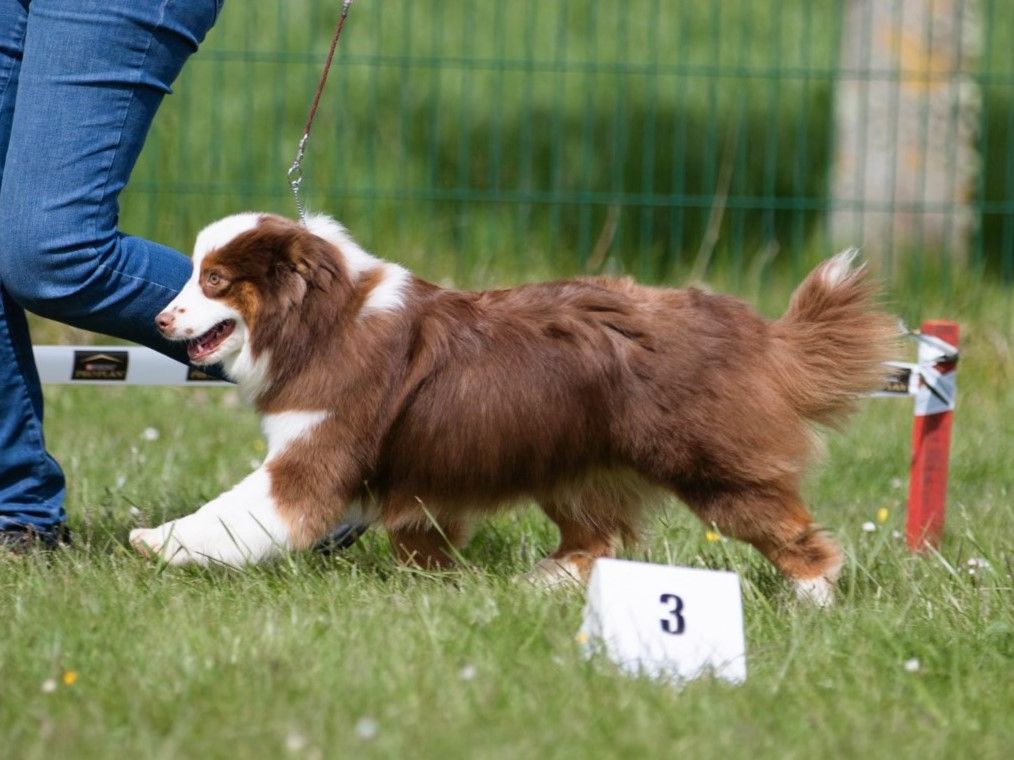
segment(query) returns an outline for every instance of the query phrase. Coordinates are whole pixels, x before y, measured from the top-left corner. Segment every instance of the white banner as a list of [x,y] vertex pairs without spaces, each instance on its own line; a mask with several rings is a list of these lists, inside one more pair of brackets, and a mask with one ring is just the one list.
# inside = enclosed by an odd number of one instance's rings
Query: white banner
[[214,378],[145,347],[135,346],[61,346],[42,345],[32,347],[42,383],[48,384],[99,385],[192,386],[202,387],[213,386],[225,387],[232,384]]

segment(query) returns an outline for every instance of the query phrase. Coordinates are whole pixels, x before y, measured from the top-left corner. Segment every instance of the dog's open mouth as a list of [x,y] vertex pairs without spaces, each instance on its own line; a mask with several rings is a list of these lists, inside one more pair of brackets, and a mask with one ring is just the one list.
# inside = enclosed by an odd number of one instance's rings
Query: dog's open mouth
[[234,331],[237,322],[230,319],[218,323],[206,332],[196,338],[187,341],[187,352],[191,361],[196,361],[206,358],[215,352],[221,345]]

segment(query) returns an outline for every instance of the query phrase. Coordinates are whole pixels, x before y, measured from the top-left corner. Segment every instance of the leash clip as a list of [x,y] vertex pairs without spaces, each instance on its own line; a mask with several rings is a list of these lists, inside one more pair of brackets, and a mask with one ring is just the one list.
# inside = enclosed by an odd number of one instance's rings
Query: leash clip
[[309,133],[305,132],[298,145],[296,156],[287,173],[287,178],[294,197],[300,223],[305,225],[305,209],[300,192],[302,182],[304,177],[302,168],[302,164],[305,152],[305,148],[309,138]]

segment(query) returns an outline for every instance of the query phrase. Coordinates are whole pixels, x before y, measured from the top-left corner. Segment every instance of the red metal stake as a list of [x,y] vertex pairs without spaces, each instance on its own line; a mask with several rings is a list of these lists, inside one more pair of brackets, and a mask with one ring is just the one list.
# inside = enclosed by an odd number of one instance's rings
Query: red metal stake
[[[916,397],[907,519],[907,543],[914,551],[922,550],[926,545],[937,546],[942,536],[944,523],[951,433],[954,405],[956,361],[941,361],[941,350],[921,342],[919,348],[919,364],[933,363],[933,367],[940,374],[932,390],[924,380]],[[957,323],[937,320],[923,322],[921,330],[924,335],[936,337],[957,348],[959,331]]]

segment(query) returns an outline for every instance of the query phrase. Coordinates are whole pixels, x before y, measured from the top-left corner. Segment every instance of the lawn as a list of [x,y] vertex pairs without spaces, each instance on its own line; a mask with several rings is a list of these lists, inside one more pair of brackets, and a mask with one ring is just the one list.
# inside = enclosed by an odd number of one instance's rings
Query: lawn
[[[938,553],[913,556],[898,535],[903,528],[911,407],[906,400],[870,400],[845,433],[829,436],[827,455],[805,487],[814,511],[840,537],[848,553],[837,607],[824,612],[799,603],[760,557],[737,542],[709,541],[704,528],[677,505],[653,523],[644,544],[627,549],[625,557],[739,571],[744,592],[749,678],[740,688],[704,680],[681,689],[620,676],[605,662],[584,660],[575,639],[583,602],[581,592],[537,593],[512,581],[553,546],[554,530],[535,510],[500,517],[480,529],[459,570],[436,576],[394,566],[385,536],[371,533],[345,555],[330,558],[305,554],[243,572],[160,569],[126,549],[128,528],[183,514],[236,481],[264,454],[255,418],[229,390],[171,390],[48,387],[48,442],[66,469],[75,546],[50,558],[0,559],[0,736],[7,757],[102,756],[418,756],[422,757],[765,756],[1005,757],[1013,741],[1011,671],[1014,664],[1010,507],[1014,490],[1010,421],[1014,412],[1010,295],[981,284],[973,297],[923,305],[924,312],[961,317],[963,341],[946,540]],[[774,314],[788,291],[776,288],[763,298]]]
[[[1011,507],[1014,502],[1014,301],[996,282],[1011,250],[999,213],[984,216],[969,277],[952,276],[921,257],[890,286],[890,303],[909,323],[936,316],[961,322],[962,350],[946,538],[939,551],[913,556],[902,541],[912,410],[908,400],[871,399],[844,432],[827,436],[827,454],[805,486],[812,509],[841,539],[847,555],[837,607],[824,612],[799,603],[760,556],[739,543],[716,540],[678,504],[652,522],[643,544],[626,549],[627,558],[738,571],[744,594],[749,677],[739,688],[703,679],[681,689],[620,676],[606,662],[585,660],[575,639],[584,599],[579,591],[541,594],[513,581],[555,546],[555,529],[534,510],[499,517],[480,528],[459,569],[438,576],[395,566],[385,536],[372,533],[339,557],[302,554],[243,572],[160,569],[127,549],[127,531],[187,513],[242,478],[265,454],[256,418],[229,389],[46,388],[48,444],[66,470],[74,547],[50,557],[0,558],[0,753],[6,757],[602,757],[1007,757],[1014,742],[1014,622]],[[830,157],[838,3],[774,0],[701,4],[657,0],[469,3],[356,3],[307,158],[310,207],[336,213],[366,246],[437,281],[482,286],[588,271],[625,272],[671,284],[702,273],[709,285],[745,296],[772,317],[782,311],[803,268],[832,252],[822,222]],[[168,99],[123,202],[123,229],[185,249],[209,220],[249,207],[293,213],[285,179],[338,4],[316,0],[245,4],[228,0],[220,23]],[[982,199],[1010,201],[1010,47],[1014,18],[990,2]],[[723,163],[731,160],[730,198],[708,267],[697,267]],[[35,320],[35,343],[80,342],[94,337]],[[598,246],[615,213],[615,236]]]

